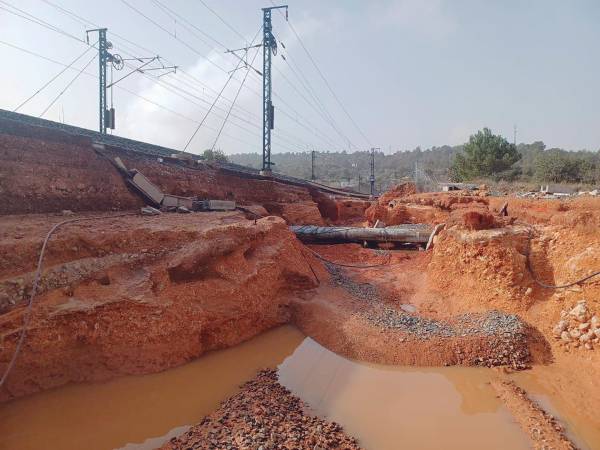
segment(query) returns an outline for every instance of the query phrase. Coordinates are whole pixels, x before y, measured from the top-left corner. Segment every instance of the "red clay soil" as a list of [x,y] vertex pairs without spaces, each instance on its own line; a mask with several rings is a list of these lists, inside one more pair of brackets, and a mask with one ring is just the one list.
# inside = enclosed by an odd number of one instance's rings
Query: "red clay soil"
[[600,427],[600,420],[596,414],[600,399],[600,385],[596,382],[600,372],[600,345],[590,342],[590,348],[566,346],[553,330],[561,319],[561,311],[571,309],[581,300],[586,300],[590,313],[600,316],[600,276],[566,289],[546,289],[534,282],[534,277],[548,285],[568,284],[600,269],[600,198],[578,198],[565,201],[489,197],[491,209],[497,211],[508,201],[508,211],[517,224],[489,230],[470,231],[458,226],[442,232],[435,241],[424,284],[429,287],[418,291],[412,301],[419,303],[419,311],[428,311],[435,317],[494,309],[516,314],[536,329],[549,345],[552,356],[551,376],[540,377],[539,381],[548,392],[561,399],[571,411]]
[[566,436],[563,427],[551,416],[538,405],[530,399],[525,391],[509,381],[493,380],[491,384],[498,396],[503,402],[529,437],[533,447],[536,450],[545,450],[549,449],[562,450],[574,450],[577,448]]
[[244,384],[239,392],[224,402],[218,410],[207,416],[198,424],[182,435],[172,439],[160,449],[165,450],[214,449],[223,449],[234,448],[242,450],[271,449],[297,449],[306,450],[331,449],[360,450],[357,440],[345,435],[340,425],[307,414],[305,404],[277,381],[276,371],[267,370],[261,372],[252,380]]
[[[232,346],[268,329],[289,321],[289,293],[316,287],[315,274],[310,266],[318,267],[318,263],[293,236],[282,219],[273,216],[251,222],[238,213],[196,213],[183,215],[166,214],[156,217],[136,216],[95,220],[67,225],[50,241],[44,272],[24,346],[16,364],[0,394],[0,401],[72,382],[108,379],[119,375],[151,373],[188,362],[207,351]],[[57,216],[10,216],[1,220],[0,274],[4,313],[0,317],[0,369],[4,371],[13,352],[23,323],[24,299],[29,291],[40,244],[50,225],[65,219]]]
[[[427,262],[426,253],[396,252],[390,257],[369,249],[363,249],[356,245],[339,245],[335,246],[312,246],[321,256],[340,263],[360,266],[382,264],[368,269],[333,268],[333,282],[322,282],[315,295],[302,294],[293,303],[293,320],[305,334],[309,335],[331,350],[350,358],[386,364],[432,366],[455,365],[493,365],[504,364],[520,367],[534,361],[544,363],[550,359],[544,340],[533,330],[513,316],[498,317],[493,314],[475,314],[454,317],[447,314],[437,319],[428,319],[426,313],[402,309],[407,305],[411,305]],[[336,270],[344,271],[341,275]]]
[[434,224],[448,222],[449,217],[453,211],[468,208],[487,211],[488,202],[487,198],[475,195],[470,192],[460,191],[431,193],[405,194],[405,190],[400,189],[399,191],[391,191],[381,196],[376,203],[366,210],[365,215],[369,225],[373,225],[378,219],[389,226],[407,223],[427,223]]
[[[290,223],[304,224],[316,220],[322,221],[317,204],[307,189],[271,181],[240,177],[206,164],[192,164],[155,157],[115,148],[108,148],[99,153],[92,147],[91,140],[62,133],[48,131],[40,137],[0,134],[0,192],[4,198],[0,206],[0,214],[15,214],[57,212],[64,210],[81,211],[106,211],[125,210],[145,205],[143,201],[127,187],[122,177],[110,161],[116,156],[120,157],[128,169],[138,169],[164,192],[175,195],[235,201],[242,205],[267,204],[279,205],[284,211],[281,215]],[[289,204],[294,204],[297,208],[290,208]]]

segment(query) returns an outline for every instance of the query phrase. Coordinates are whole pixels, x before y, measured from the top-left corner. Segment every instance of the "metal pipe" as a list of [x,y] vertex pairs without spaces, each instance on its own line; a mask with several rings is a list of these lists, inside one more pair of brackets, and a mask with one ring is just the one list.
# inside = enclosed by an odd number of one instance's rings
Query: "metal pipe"
[[312,243],[351,242],[361,243],[365,241],[378,242],[394,242],[420,244],[426,244],[430,237],[434,227],[427,225],[416,224],[414,225],[396,226],[392,227],[380,228],[340,227],[323,227],[311,225],[299,226],[290,226],[290,230],[303,242]]

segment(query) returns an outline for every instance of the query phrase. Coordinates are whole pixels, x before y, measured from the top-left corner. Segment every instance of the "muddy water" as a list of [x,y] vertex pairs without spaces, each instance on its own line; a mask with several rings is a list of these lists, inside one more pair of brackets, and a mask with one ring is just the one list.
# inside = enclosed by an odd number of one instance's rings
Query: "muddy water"
[[[128,450],[135,450],[156,448],[172,435],[182,432],[190,425],[198,422],[203,416],[217,408],[220,401],[235,393],[239,385],[253,377],[257,370],[267,367],[277,367],[305,338],[296,328],[285,326],[263,334],[236,347],[208,354],[187,365],[152,375],[125,377],[105,383],[68,386],[44,392],[0,406],[0,450],[106,450],[124,447]],[[143,443],[143,445],[125,445],[129,443]]]
[[421,369],[385,366],[354,362],[340,357],[307,338],[280,367],[280,379],[283,384],[310,404],[313,411],[343,425],[348,433],[358,438],[365,448],[381,450],[392,449],[493,449],[530,449],[529,440],[496,397],[487,382],[491,374],[488,369],[464,368],[447,368]]
[[330,352],[292,327],[281,327],[233,348],[211,353],[188,365],[158,374],[123,378],[106,383],[69,386],[41,393],[0,406],[0,450],[44,449],[48,450],[103,449],[147,450],[159,446],[171,437],[184,431],[218,406],[219,402],[236,392],[238,385],[251,378],[259,368],[279,366],[281,382],[311,405],[313,412],[341,423],[350,434],[358,437],[365,448],[381,450],[392,449],[523,449],[530,448],[526,437],[486,384],[492,373],[487,369],[459,368],[422,369],[384,366],[349,361]]
[[516,383],[527,391],[528,395],[548,412],[558,418],[566,427],[567,434],[577,445],[582,450],[596,450],[600,449],[600,429],[596,424],[592,423],[578,411],[559,397],[555,396],[551,396],[543,386],[552,384],[555,369],[551,366],[536,366],[532,370],[516,373],[511,376]]

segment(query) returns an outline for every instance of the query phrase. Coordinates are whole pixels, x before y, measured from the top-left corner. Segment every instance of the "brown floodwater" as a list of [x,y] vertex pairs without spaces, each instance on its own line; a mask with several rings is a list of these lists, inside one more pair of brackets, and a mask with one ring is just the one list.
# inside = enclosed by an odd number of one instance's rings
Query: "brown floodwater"
[[311,410],[343,425],[348,433],[358,438],[362,446],[368,449],[386,450],[409,449],[460,449],[515,450],[531,448],[527,437],[497,398],[488,382],[492,373],[487,368],[415,368],[387,366],[356,362],[341,357],[327,350],[308,337],[280,367],[280,382],[311,405]]
[[26,397],[0,406],[0,450],[106,450],[124,447],[128,450],[154,449],[173,435],[182,432],[218,407],[219,403],[236,392],[239,385],[252,378],[257,371],[266,367],[276,367],[299,346],[305,337],[295,327],[285,326],[265,333],[235,347],[209,353],[186,365],[155,374],[123,377],[103,383],[70,385]]
[[525,435],[496,397],[488,383],[491,373],[488,369],[466,368],[413,368],[375,365],[348,360],[329,351],[291,326],[284,326],[261,335],[233,348],[210,353],[184,366],[156,374],[124,377],[104,383],[72,385],[36,394],[0,406],[0,449],[91,450],[146,450],[156,448],[173,436],[181,433],[216,408],[221,401],[235,393],[239,385],[248,380],[261,368],[279,366],[281,382],[310,405],[312,412],[338,422],[366,448],[380,450],[404,448],[414,450],[439,449],[529,449],[530,445]]
[[513,373],[511,377],[517,384],[527,391],[529,397],[531,398],[549,413],[559,418],[562,423],[566,426],[566,433],[577,445],[580,450],[596,450],[600,449],[600,428],[585,417],[575,408],[565,402],[562,398],[555,396],[550,396],[547,390],[542,386],[552,385],[554,374],[554,367],[550,366],[536,366],[531,370]]

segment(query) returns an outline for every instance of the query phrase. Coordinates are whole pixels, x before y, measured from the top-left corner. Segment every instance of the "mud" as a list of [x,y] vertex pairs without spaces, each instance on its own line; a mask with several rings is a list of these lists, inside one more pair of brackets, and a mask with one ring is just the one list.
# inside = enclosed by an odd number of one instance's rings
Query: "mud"
[[[72,382],[105,380],[119,375],[150,373],[183,364],[210,350],[229,347],[271,328],[289,321],[288,294],[317,286],[311,265],[318,265],[296,240],[282,219],[272,216],[252,222],[237,213],[166,215],[151,218],[135,216],[95,220],[67,225],[57,239],[49,244],[45,270],[34,306],[24,348],[0,396],[4,400]],[[6,313],[0,316],[0,361],[3,368],[13,353],[22,326],[24,309],[21,305],[29,292],[36,251],[47,227],[46,221],[60,221],[54,218],[41,218],[24,230],[18,217],[2,223],[4,234],[27,233],[19,242],[29,243],[31,251],[2,253],[4,307]],[[15,265],[27,271],[15,275]],[[22,296],[13,296],[16,288]]]
[[73,384],[50,390],[0,405],[0,449],[36,450],[41,448],[67,450],[101,450],[112,449],[135,450],[150,450],[161,446],[174,436],[182,433],[218,408],[221,402],[237,392],[240,385],[253,378],[258,371],[267,367],[276,368],[305,338],[298,330],[287,325],[264,333],[237,346],[209,353],[183,366],[154,374],[139,376],[126,376],[102,383]]
[[[2,128],[0,135],[0,189],[4,200],[0,208],[0,369],[4,369],[15,350],[42,240],[50,227],[68,217],[105,216],[65,226],[50,242],[25,344],[17,365],[0,392],[0,402],[71,383],[105,381],[121,376],[155,373],[187,363],[212,350],[231,347],[279,325],[291,323],[316,341],[339,355],[370,363],[429,366],[503,366],[508,371],[536,366],[531,373],[541,373],[539,384],[550,398],[560,398],[560,410],[589,426],[564,429],[564,436],[584,434],[590,448],[598,447],[597,434],[579,430],[600,429],[597,412],[600,401],[600,341],[590,334],[595,326],[587,319],[571,323],[567,338],[555,331],[565,313],[584,300],[592,315],[600,316],[600,277],[562,289],[548,289],[541,284],[567,284],[600,269],[600,199],[582,197],[559,201],[488,196],[486,192],[417,193],[412,184],[402,185],[370,202],[329,195],[317,190],[248,177],[202,162],[184,162],[109,146],[97,152],[90,139],[24,125]],[[309,250],[288,231],[288,223],[373,225],[378,221],[390,225],[410,223],[445,224],[429,252],[367,249],[356,245],[316,246]],[[243,212],[108,218],[109,214],[137,211],[143,203],[127,187],[109,160],[117,154],[128,167],[139,169],[165,192],[178,195],[234,200],[246,208]],[[295,396],[288,394],[268,371],[214,415],[245,436],[238,444],[244,446],[255,425],[244,418],[228,422],[227,414],[251,404],[252,415],[273,398],[252,392],[278,392],[294,412],[294,422],[271,421],[272,426],[298,429],[325,445],[315,427],[331,426],[337,440],[354,445],[337,427],[308,416]],[[516,377],[522,388],[501,378],[494,386],[505,405],[536,446],[543,449],[545,439],[558,449],[570,445],[547,414]],[[212,431],[199,426],[187,438],[196,439]],[[506,203],[508,216],[499,214]],[[317,251],[328,263],[313,256]]]

